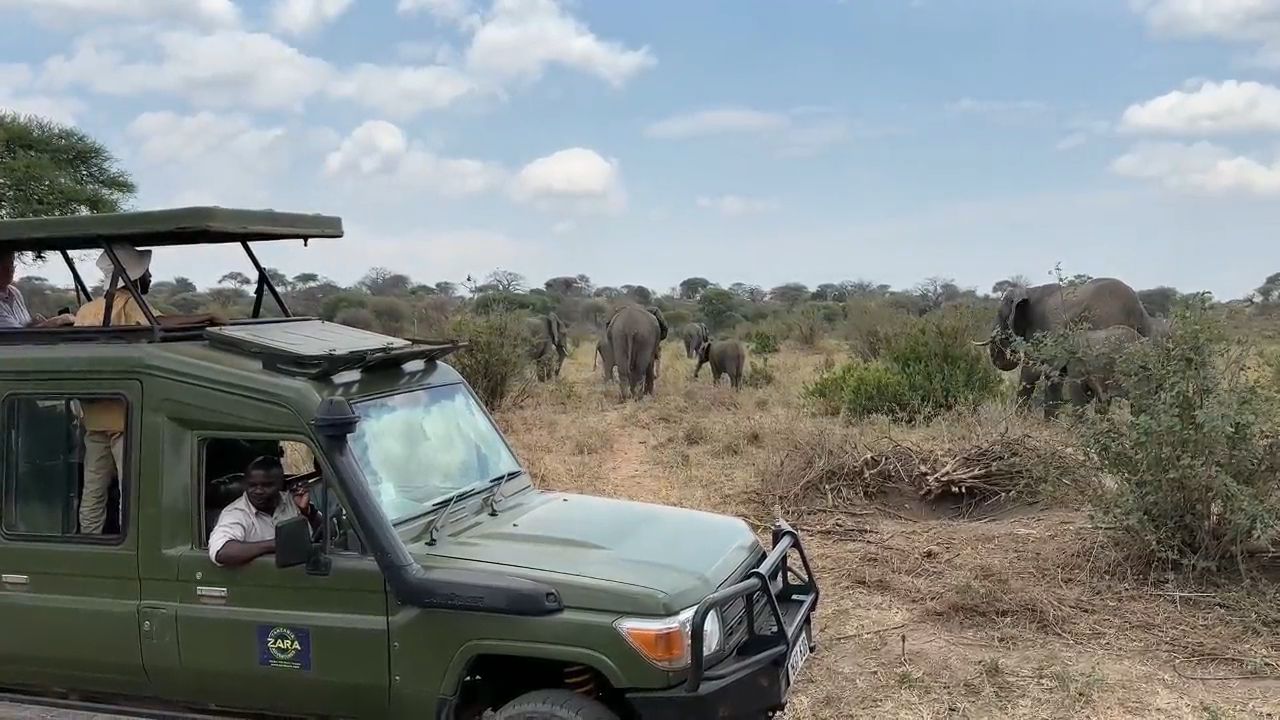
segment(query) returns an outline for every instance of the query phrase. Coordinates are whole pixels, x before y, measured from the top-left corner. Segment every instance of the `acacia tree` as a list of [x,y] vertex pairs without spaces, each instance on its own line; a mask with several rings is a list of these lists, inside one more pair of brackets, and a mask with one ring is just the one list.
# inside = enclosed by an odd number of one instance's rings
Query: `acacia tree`
[[254,282],[244,273],[237,271],[231,271],[219,278],[218,285],[229,285],[233,287],[243,289]]
[[128,172],[119,167],[117,159],[101,144],[78,129],[38,117],[0,111],[0,219],[114,212],[124,210],[137,191]]

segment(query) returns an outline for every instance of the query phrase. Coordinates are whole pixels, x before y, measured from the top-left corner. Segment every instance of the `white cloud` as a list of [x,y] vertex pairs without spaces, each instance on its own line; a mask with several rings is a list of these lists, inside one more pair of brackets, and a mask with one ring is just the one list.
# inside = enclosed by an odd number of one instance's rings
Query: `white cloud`
[[747,108],[729,108],[704,110],[672,116],[651,124],[644,133],[653,138],[678,140],[731,133],[756,133],[780,130],[790,125],[790,118],[785,114],[761,111]]
[[271,9],[272,24],[281,31],[294,35],[304,35],[312,33],[335,21],[352,6],[353,0],[275,0]]
[[1121,120],[1121,128],[1130,131],[1155,132],[1181,134],[1207,134],[1280,130],[1280,88],[1252,81],[1244,82],[1229,80],[1224,82],[1203,82],[1198,89],[1174,91],[1146,102],[1133,105],[1126,109]]
[[325,157],[324,174],[330,177],[350,180],[361,186],[374,183],[376,192],[426,190],[447,196],[473,195],[495,189],[505,180],[506,173],[496,165],[478,160],[441,157],[410,141],[401,128],[387,121],[375,120],[362,123],[331,152]]
[[[217,114],[206,111],[191,115],[181,115],[166,111],[144,113],[135,118],[126,129],[127,136],[137,144],[139,157],[145,162],[156,164],[191,162],[212,155],[231,157],[248,162],[263,162],[278,147],[286,132],[282,127],[256,128],[248,116],[241,114]],[[194,174],[199,174],[200,169],[193,166]]]
[[1002,116],[1037,114],[1045,112],[1049,109],[1048,105],[1042,102],[1033,100],[1003,100],[981,99],[966,97],[951,102],[946,105],[948,112]]
[[1083,132],[1074,132],[1065,136],[1055,144],[1055,149],[1059,151],[1065,151],[1077,148],[1086,144],[1089,138],[1087,134]]
[[618,162],[614,159],[607,159],[593,150],[574,146],[528,162],[510,182],[510,194],[519,202],[530,204],[543,209],[568,209],[581,213],[621,211],[627,203]]
[[[40,82],[56,90],[80,85],[100,94],[127,96],[150,94],[175,94],[197,107],[219,109],[235,107],[300,110],[307,101],[319,95],[355,103],[398,119],[449,106],[475,90],[475,84],[457,69],[440,65],[415,66],[361,64],[342,70],[324,60],[306,54],[270,34],[226,31],[203,34],[186,31],[163,31],[153,37],[141,31],[94,32],[80,39],[70,54],[55,56],[46,61]],[[157,45],[149,59],[133,59],[150,41]]]
[[648,48],[630,49],[615,41],[602,40],[583,23],[569,14],[554,0],[495,0],[493,7],[483,18],[472,39],[466,54],[467,67],[474,73],[500,82],[538,79],[550,65],[560,65],[597,76],[617,88],[639,73],[655,65],[656,61]]
[[0,64],[0,110],[40,116],[63,124],[73,124],[77,114],[83,111],[84,103],[72,97],[47,95],[35,92],[31,88],[34,74],[27,64]]
[[200,34],[184,30],[163,32],[153,36],[160,56],[157,60],[128,61],[124,51],[135,49],[146,35],[142,31],[90,34],[80,39],[71,55],[57,55],[45,62],[42,81],[57,89],[79,84],[101,94],[127,96],[154,93],[177,94],[195,105],[215,108],[236,106],[268,109],[299,108],[303,102],[327,84],[334,72],[327,62],[304,54],[269,34],[229,31]]
[[1280,196],[1280,157],[1268,164],[1246,156],[1237,155],[1223,147],[1205,142],[1192,144],[1172,143],[1142,143],[1111,163],[1112,172],[1122,176],[1157,182],[1169,189],[1186,192],[1214,195],[1241,194],[1263,196]]
[[25,10],[38,21],[58,25],[91,25],[106,20],[118,19],[142,22],[159,21],[187,22],[209,27],[231,28],[240,23],[240,12],[232,0],[0,0],[0,10]]
[[685,140],[724,135],[739,135],[765,139],[779,158],[800,158],[814,156],[829,148],[846,142],[855,136],[868,137],[885,135],[887,130],[853,126],[848,118],[829,108],[812,106],[797,107],[785,112],[773,112],[744,107],[727,106],[700,110],[671,116],[652,123],[644,130],[647,137],[663,140]]
[[725,217],[738,217],[774,211],[779,208],[779,204],[776,200],[769,198],[756,198],[730,194],[716,196],[701,196],[696,199],[696,205],[701,208],[717,211]]
[[1250,40],[1276,38],[1276,33],[1280,28],[1280,0],[1130,0],[1135,11],[1141,14],[1152,29],[1161,33],[1178,36],[1212,36],[1232,40]]
[[1150,28],[1158,34],[1173,37],[1208,37],[1256,46],[1255,54],[1246,60],[1247,64],[1280,69],[1280,0],[1130,0],[1134,11],[1142,15]]
[[388,66],[361,64],[335,79],[327,89],[328,94],[335,98],[350,99],[395,118],[407,118],[428,110],[434,110],[446,107],[475,90],[475,85],[464,75],[453,68],[442,66]]
[[481,21],[479,16],[470,0],[399,0],[397,4],[397,12],[404,14],[412,14],[420,12],[424,12],[434,17],[438,20],[458,25],[465,28],[474,29],[479,27]]
[[552,227],[552,232],[557,235],[563,235],[571,233],[577,229],[577,222],[571,219],[567,219],[556,222]]
[[250,116],[239,113],[216,113],[204,111],[189,115],[163,111],[141,113],[125,129],[126,144],[123,149],[123,159],[144,176],[152,199],[174,204],[256,204],[278,200],[280,182],[290,168],[292,161],[306,150],[308,132],[293,133],[280,126],[257,127]]

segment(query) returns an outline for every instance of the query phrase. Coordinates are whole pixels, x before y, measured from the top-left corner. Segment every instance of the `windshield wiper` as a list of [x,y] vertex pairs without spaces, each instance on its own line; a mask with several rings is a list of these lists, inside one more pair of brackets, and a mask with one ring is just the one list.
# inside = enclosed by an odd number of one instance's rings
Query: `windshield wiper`
[[[427,532],[428,536],[426,544],[433,547],[437,542],[438,535],[439,531],[443,529],[443,524],[447,524],[446,519],[457,501],[465,495],[475,491],[477,487],[461,488],[456,491],[450,496],[447,504],[443,512],[436,516]],[[438,507],[442,500],[434,504]]]
[[499,483],[497,487],[489,497],[490,516],[496,517],[498,514],[498,503],[506,499],[501,496],[502,491],[508,481],[525,473],[524,469],[517,469],[498,476],[489,481],[489,484]]

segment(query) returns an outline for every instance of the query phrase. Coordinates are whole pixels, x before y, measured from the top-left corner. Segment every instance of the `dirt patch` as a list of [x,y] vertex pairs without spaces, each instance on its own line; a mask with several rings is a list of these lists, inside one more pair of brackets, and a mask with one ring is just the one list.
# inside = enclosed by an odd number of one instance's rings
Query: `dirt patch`
[[[824,592],[816,629],[820,650],[804,671],[786,716],[795,720],[864,718],[1280,718],[1280,681],[1269,676],[1280,649],[1280,594],[1259,586],[1185,587],[1135,570],[1082,509],[1091,479],[1080,479],[1063,428],[1013,414],[1001,405],[905,430],[874,422],[855,427],[810,416],[799,399],[799,386],[815,374],[823,356],[786,350],[769,361],[779,380],[770,387],[737,392],[691,379],[692,366],[679,347],[666,351],[657,397],[626,405],[590,371],[590,351],[582,350],[567,362],[560,382],[538,388],[533,401],[498,418],[542,487],[654,502],[741,515],[763,529],[779,512],[802,530]],[[915,450],[921,466],[939,470],[966,449],[986,447],[996,437],[1025,437],[1037,448],[1056,449],[1066,457],[1043,475],[1050,488],[1036,504],[1015,503],[957,520],[953,507],[921,501],[916,482],[869,485],[862,460],[895,444]],[[827,455],[810,466],[784,461],[790,451],[811,445]],[[1233,676],[1245,673],[1266,678],[1195,680],[1190,675]],[[1244,660],[1193,659],[1227,655]]]

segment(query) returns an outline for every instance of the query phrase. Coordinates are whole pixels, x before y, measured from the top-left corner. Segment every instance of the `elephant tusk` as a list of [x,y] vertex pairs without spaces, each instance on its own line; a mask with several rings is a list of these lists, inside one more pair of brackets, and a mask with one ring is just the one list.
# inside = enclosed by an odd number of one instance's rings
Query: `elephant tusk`
[[974,346],[981,347],[985,347],[990,345],[992,341],[989,339],[985,341],[970,341]]

